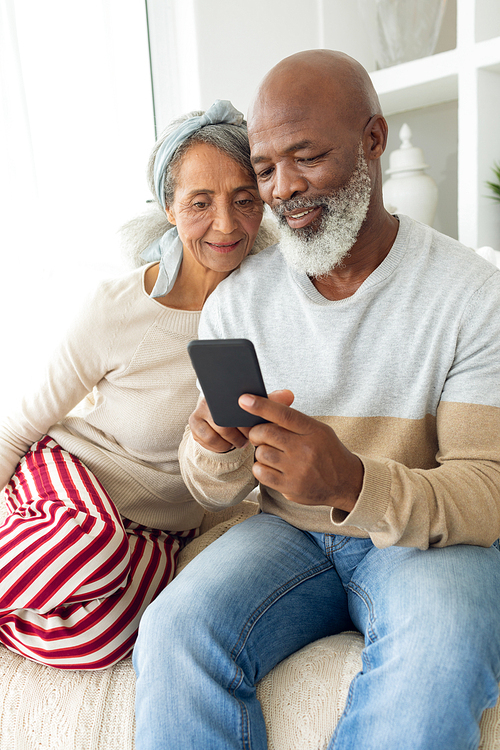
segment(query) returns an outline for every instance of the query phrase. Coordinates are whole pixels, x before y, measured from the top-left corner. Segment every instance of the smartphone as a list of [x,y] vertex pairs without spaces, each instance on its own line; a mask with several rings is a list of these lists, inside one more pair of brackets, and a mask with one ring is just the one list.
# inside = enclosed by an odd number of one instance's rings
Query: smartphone
[[266,391],[256,353],[252,342],[246,339],[217,339],[213,340],[195,340],[188,343],[188,352],[213,420],[220,427],[250,427],[267,421],[243,410],[238,404],[238,398],[245,393],[267,397]]

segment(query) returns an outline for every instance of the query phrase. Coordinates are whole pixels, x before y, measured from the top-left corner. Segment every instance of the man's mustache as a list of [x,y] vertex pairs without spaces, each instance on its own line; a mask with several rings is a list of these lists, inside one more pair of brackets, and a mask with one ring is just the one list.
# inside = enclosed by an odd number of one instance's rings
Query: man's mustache
[[298,210],[312,208],[318,206],[322,206],[326,208],[327,204],[324,198],[320,197],[316,198],[299,198],[286,200],[272,206],[272,211],[277,217],[281,219],[285,216],[295,212]]

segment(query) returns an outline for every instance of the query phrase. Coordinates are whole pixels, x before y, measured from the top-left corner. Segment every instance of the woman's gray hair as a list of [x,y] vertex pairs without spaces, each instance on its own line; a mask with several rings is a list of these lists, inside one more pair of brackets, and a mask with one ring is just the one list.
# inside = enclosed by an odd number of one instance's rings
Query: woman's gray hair
[[[165,206],[170,206],[173,202],[179,168],[185,153],[196,143],[206,143],[212,145],[238,163],[255,180],[255,175],[250,159],[250,150],[245,121],[243,127],[225,123],[207,125],[195,132],[180,144],[165,171],[164,190],[164,206],[160,205],[156,196],[154,178],[154,165],[157,152],[164,141],[185,121],[193,117],[202,115],[204,111],[193,111],[173,120],[163,132],[155,144],[150,156],[147,169],[147,177],[149,188],[155,198],[146,212],[125,224],[120,231],[123,249],[134,268],[146,263],[140,256],[154,241],[158,239],[172,226],[168,220],[165,211]],[[274,219],[270,217],[263,220],[251,253],[254,254],[277,241],[277,227]]]

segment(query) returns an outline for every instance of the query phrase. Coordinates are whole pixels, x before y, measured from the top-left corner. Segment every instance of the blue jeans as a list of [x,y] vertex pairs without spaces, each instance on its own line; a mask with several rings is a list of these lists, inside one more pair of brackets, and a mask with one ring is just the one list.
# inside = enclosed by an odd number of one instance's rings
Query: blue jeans
[[265,725],[255,686],[276,664],[311,641],[355,627],[364,635],[363,668],[351,684],[346,708],[329,745],[329,750],[418,750],[456,750],[478,748],[480,714],[497,701],[500,672],[500,553],[496,547],[457,546],[425,550],[396,547],[379,550],[368,540],[302,532],[273,515],[259,514],[235,526],[196,557],[148,608],[141,624],[133,661],[137,675],[137,750],[168,750],[177,746],[187,750],[264,750],[267,746]]

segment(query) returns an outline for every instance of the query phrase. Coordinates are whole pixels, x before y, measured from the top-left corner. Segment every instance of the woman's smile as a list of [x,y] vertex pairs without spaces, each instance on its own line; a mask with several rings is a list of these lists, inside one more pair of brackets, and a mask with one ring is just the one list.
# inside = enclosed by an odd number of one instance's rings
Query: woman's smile
[[241,239],[234,242],[228,243],[218,243],[206,241],[207,245],[216,252],[225,253],[229,253],[237,249],[242,240]]

